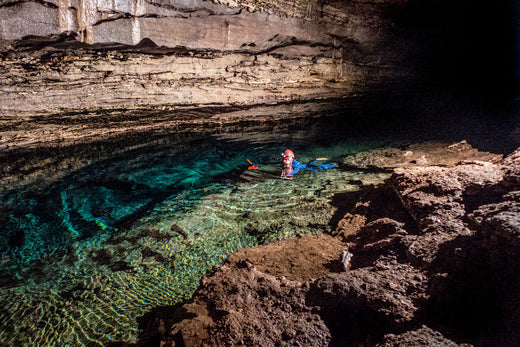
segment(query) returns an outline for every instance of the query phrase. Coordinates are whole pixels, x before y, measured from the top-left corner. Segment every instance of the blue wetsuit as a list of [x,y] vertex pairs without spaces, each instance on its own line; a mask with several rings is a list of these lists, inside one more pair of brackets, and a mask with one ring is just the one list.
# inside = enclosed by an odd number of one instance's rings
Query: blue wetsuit
[[314,172],[318,172],[323,170],[332,168],[337,166],[334,164],[329,164],[313,165],[318,161],[316,160],[312,161],[306,164],[298,162],[297,160],[293,159],[293,169],[292,176],[301,170],[305,170]]

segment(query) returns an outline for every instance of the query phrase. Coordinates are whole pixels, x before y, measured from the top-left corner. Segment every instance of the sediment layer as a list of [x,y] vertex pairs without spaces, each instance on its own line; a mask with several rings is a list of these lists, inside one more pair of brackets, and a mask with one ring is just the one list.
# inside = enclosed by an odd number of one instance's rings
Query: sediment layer
[[169,107],[179,105],[247,105],[346,97],[365,92],[383,83],[390,84],[411,74],[410,64],[403,65],[402,61],[407,59],[414,44],[403,40],[403,33],[395,28],[397,17],[393,13],[402,9],[398,3],[342,2],[321,6],[303,2],[273,4],[271,11],[264,3],[228,2],[217,4],[200,0],[187,2],[182,0],[120,2],[60,0],[56,2],[26,1],[10,1],[0,6],[0,39],[3,47],[0,52],[0,116],[19,116],[83,110],[93,111],[118,108]]
[[353,91],[355,84],[362,81],[367,71],[348,64],[343,64],[337,59],[323,57],[315,59],[311,56],[290,58],[267,54],[203,52],[187,52],[181,55],[150,55],[110,52],[92,56],[54,55],[52,49],[47,57],[4,60],[2,67],[0,96],[2,100],[1,112],[3,116],[68,111],[155,107],[160,106],[264,104],[320,98],[337,98]]

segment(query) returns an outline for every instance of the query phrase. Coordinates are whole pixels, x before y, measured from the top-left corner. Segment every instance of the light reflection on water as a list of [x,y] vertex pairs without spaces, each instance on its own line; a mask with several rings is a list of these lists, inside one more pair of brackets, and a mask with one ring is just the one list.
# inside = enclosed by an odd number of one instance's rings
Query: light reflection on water
[[[300,235],[328,232],[336,208],[332,202],[333,195],[359,189],[359,185],[380,182],[388,175],[344,170],[337,168],[318,173],[301,172],[291,181],[279,180],[280,153],[287,148],[294,150],[299,161],[306,162],[322,156],[338,164],[343,156],[390,143],[400,144],[386,132],[363,136],[335,122],[316,122],[288,125],[276,130],[208,135],[163,136],[126,146],[119,144],[113,153],[93,153],[97,159],[82,157],[83,164],[41,169],[54,175],[33,175],[30,179],[3,190],[0,220],[3,226],[0,244],[0,304],[4,309],[0,314],[0,341],[13,345],[102,345],[112,341],[134,341],[137,335],[137,319],[154,307],[174,304],[190,297],[202,276],[213,266],[221,263],[229,253],[239,248]],[[248,172],[246,159],[261,164],[259,170]],[[82,153],[77,147],[68,157],[73,162],[78,155],[90,151],[87,144]],[[397,134],[400,142],[416,140]]]

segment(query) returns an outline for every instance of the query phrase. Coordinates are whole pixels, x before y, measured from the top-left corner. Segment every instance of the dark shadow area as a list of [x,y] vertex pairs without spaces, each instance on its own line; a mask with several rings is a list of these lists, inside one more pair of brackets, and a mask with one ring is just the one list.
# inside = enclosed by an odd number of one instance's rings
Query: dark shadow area
[[[365,224],[367,224],[381,218],[389,217],[403,224],[405,229],[410,233],[414,234],[418,233],[418,228],[415,222],[403,206],[402,203],[394,191],[386,185],[378,186],[369,185],[367,186],[362,186],[359,191],[336,194],[332,198],[332,205],[338,208],[331,220],[329,224],[336,227],[338,223],[347,213],[369,216]],[[378,237],[385,236],[380,235]]]
[[[311,285],[306,295],[306,305],[314,307],[325,323],[331,334],[331,339],[328,346],[336,347],[359,346],[375,346],[382,341],[384,334],[397,334],[420,327],[421,323],[414,319],[407,322],[397,323],[392,313],[385,312],[384,304],[375,300],[371,300],[369,296],[361,295],[359,291],[355,289],[355,284],[351,287],[347,284],[343,285],[343,281],[347,282],[344,277],[335,279],[334,290],[321,283]],[[365,288],[371,284],[364,283]]]
[[191,319],[197,316],[195,314],[187,312],[185,308],[180,303],[172,306],[164,306],[156,307],[137,319],[139,326],[138,343],[130,343],[123,341],[114,342],[107,345],[107,347],[159,347],[166,340],[173,342],[172,346],[182,347],[185,344],[180,337],[171,335],[170,332],[172,325],[176,324],[186,319]]
[[329,222],[329,226],[335,228],[340,220],[344,217],[347,212],[351,211],[359,200],[364,194],[363,190],[357,190],[359,191],[348,192],[336,194],[332,197],[331,205],[337,208]]
[[[470,343],[476,346],[517,346],[520,339],[520,321],[518,313],[520,298],[520,272],[518,244],[490,242],[480,237],[470,236],[461,236],[441,246],[436,261],[432,264],[431,279],[428,291],[430,296],[423,309],[418,315],[424,317],[430,326],[443,333],[443,335],[455,341]],[[508,254],[505,256],[495,257],[502,254]]]
[[461,0],[454,1],[416,0],[410,1],[405,11],[400,14],[400,25],[404,28],[414,29],[417,36],[413,38],[423,45],[418,51],[417,62],[424,70],[424,82],[462,96],[474,96],[484,100],[495,102],[511,100],[518,95],[518,80],[516,74],[518,55],[517,51],[518,23],[515,0],[495,1],[497,2]]
[[[341,194],[336,194],[333,198],[334,205],[338,208],[330,222],[330,226],[339,227],[334,233],[350,245],[349,251],[354,254],[351,264],[351,270],[371,266],[383,254],[391,255],[406,262],[406,245],[402,244],[401,239],[404,235],[420,233],[415,221],[403,206],[401,201],[392,189],[385,185],[380,187],[368,186],[363,187],[360,191]],[[338,269],[338,261],[330,264],[331,268]],[[344,218],[346,224],[337,224]],[[362,219],[356,220],[360,215]]]
[[345,271],[343,265],[339,259],[335,259],[337,260],[332,260],[324,265],[324,267],[328,269],[331,272],[336,273],[340,273],[344,271]]
[[378,219],[362,228],[357,235],[349,237],[348,241],[352,243],[351,252],[355,255],[352,260],[352,270],[373,266],[382,256],[391,257],[402,263],[409,262],[407,253],[408,249],[407,245],[403,241],[403,237],[408,234],[403,228],[403,224],[387,217]]
[[306,304],[310,306],[316,306],[320,308],[319,314],[327,326],[332,336],[329,346],[333,347],[367,345],[375,345],[376,341],[380,340],[388,328],[385,317],[372,309],[368,303],[357,297],[348,293],[344,293],[324,292],[317,287],[311,287],[307,294],[306,300]]
[[[170,332],[172,325],[176,324],[186,319],[190,319],[196,317],[196,314],[187,312],[186,309],[179,304],[172,306],[155,307],[138,319],[139,328],[140,332],[137,345],[141,347],[158,347],[166,335],[170,334]],[[182,346],[183,344],[179,344],[180,341],[175,341],[177,346]]]
[[[473,237],[466,237],[462,236],[441,245],[436,260],[432,265],[436,269],[432,274],[432,279],[429,289],[431,296],[426,310],[430,319],[439,324],[444,325],[458,331],[466,331],[472,335],[478,333],[490,323],[497,320],[498,314],[497,279],[490,264],[490,260],[480,243]],[[437,271],[449,271],[446,276],[436,276]]]
[[465,190],[462,196],[466,214],[468,214],[479,208],[481,206],[489,204],[498,203],[503,201],[503,196],[505,191],[502,185],[495,185],[497,186],[492,186],[485,189],[480,188],[473,191],[471,189]]

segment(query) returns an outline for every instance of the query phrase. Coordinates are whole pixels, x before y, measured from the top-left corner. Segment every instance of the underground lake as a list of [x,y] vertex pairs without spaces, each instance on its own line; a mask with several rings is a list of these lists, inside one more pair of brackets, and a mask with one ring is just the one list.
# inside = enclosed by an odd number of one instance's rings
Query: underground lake
[[[138,319],[156,307],[171,306],[190,298],[202,278],[213,266],[222,264],[228,255],[237,249],[305,235],[317,235],[330,233],[342,212],[335,196],[380,183],[391,175],[385,171],[356,169],[345,164],[344,157],[371,149],[400,148],[426,141],[435,141],[448,144],[465,140],[478,149],[505,154],[518,145],[518,125],[512,120],[472,119],[455,126],[447,119],[441,123],[435,116],[429,119],[377,122],[361,113],[353,114],[351,124],[338,115],[280,121],[273,125],[221,128],[211,132],[197,131],[128,134],[98,142],[21,150],[3,157],[4,174],[1,194],[0,293],[0,341],[13,345],[74,345],[95,346],[117,341],[137,342],[139,332]],[[306,163],[318,159],[317,164],[332,163],[337,167],[317,172],[301,171],[291,180],[280,179],[282,153],[287,149],[293,150],[298,161]]]

